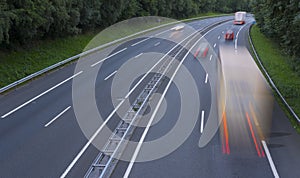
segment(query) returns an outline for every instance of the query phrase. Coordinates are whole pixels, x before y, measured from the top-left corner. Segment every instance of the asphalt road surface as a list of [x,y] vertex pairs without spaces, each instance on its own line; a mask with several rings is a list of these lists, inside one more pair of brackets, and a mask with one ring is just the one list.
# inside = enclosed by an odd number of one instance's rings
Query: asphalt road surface
[[[230,54],[237,54],[244,48],[248,49],[248,29],[253,21],[253,17],[248,17],[245,25],[239,26],[233,24],[233,17],[219,17],[189,22],[183,30],[175,31],[167,27],[128,41],[117,46],[113,46],[84,57],[80,68],[73,63],[51,72],[12,91],[0,96],[0,164],[0,177],[59,177],[63,175],[67,177],[83,177],[100,151],[92,144],[88,144],[88,138],[99,128],[98,124],[92,125],[88,133],[83,133],[77,120],[78,114],[74,110],[74,96],[85,105],[85,99],[90,96],[91,91],[95,93],[95,106],[86,105],[86,110],[79,115],[85,118],[87,123],[92,119],[89,109],[98,108],[102,118],[108,118],[118,102],[129,92],[126,88],[129,82],[131,88],[143,77],[138,75],[134,81],[123,80],[116,84],[117,88],[125,88],[118,97],[112,98],[111,90],[114,78],[127,61],[140,59],[147,60],[150,67],[158,62],[160,58],[171,50],[174,46],[197,30],[226,19],[232,19],[216,26],[203,34],[203,38],[197,37],[195,46],[186,57],[178,54],[177,61],[183,61],[183,65],[189,72],[194,80],[197,93],[184,91],[175,84],[187,80],[185,72],[181,67],[167,91],[162,105],[159,109],[162,113],[149,129],[139,151],[136,146],[126,148],[125,153],[132,161],[132,156],[137,152],[137,160],[141,160],[146,150],[143,143],[154,141],[167,135],[178,123],[181,108],[186,107],[195,117],[187,117],[183,119],[184,124],[178,127],[181,133],[188,135],[185,140],[167,139],[164,144],[153,149],[154,153],[160,153],[166,145],[172,145],[179,142],[178,146],[171,149],[170,153],[157,158],[142,162],[119,161],[114,170],[111,177],[122,177],[127,174],[131,177],[276,177],[300,177],[299,165],[300,137],[292,127],[288,119],[276,101],[269,103],[269,118],[260,117],[265,110],[258,108],[258,104],[247,105],[248,101],[256,101],[254,96],[248,97],[246,103],[244,98],[237,94],[246,92],[248,87],[242,88],[249,84],[246,80],[236,85],[225,80],[229,94],[226,97],[228,106],[222,114],[219,108],[220,104],[219,92],[220,86],[219,69],[223,67],[225,61],[231,59],[220,59],[222,46],[226,46],[226,52]],[[159,98],[164,92],[169,80],[165,80],[158,89],[157,98],[153,98],[152,107],[148,112],[148,116],[152,114]],[[129,96],[129,100],[133,101],[146,85],[151,75],[143,80]],[[145,127],[138,127],[134,132],[130,140],[138,142],[145,131]],[[211,130],[215,130],[205,146],[199,148],[199,139]],[[134,66],[128,73],[134,74],[145,73],[148,65]],[[232,41],[225,41],[224,35],[228,29],[233,30],[236,38]],[[121,118],[114,113],[108,125],[112,130]],[[216,122],[222,116],[219,128],[210,127],[210,122]],[[234,60],[254,60],[238,54]],[[96,140],[101,139],[105,140],[109,137],[100,132]],[[72,88],[74,77],[78,93],[72,93]],[[182,101],[181,96],[187,96],[188,103]],[[253,74],[245,71],[244,75],[249,77]],[[265,82],[260,74],[254,76]],[[142,121],[147,124],[148,120]]]

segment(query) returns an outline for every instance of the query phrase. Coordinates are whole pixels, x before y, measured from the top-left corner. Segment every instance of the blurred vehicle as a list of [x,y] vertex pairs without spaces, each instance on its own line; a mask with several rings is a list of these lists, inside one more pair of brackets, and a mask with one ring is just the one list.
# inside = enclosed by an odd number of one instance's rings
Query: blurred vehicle
[[234,24],[236,25],[240,25],[245,24],[246,15],[247,13],[243,11],[240,11],[235,13],[235,17]]
[[202,58],[205,58],[206,57],[209,50],[209,44],[207,43],[200,43],[200,44],[194,55],[195,58],[197,58],[200,54]]
[[184,27],[184,25],[178,25],[172,28],[171,29],[171,30],[176,31],[182,30]]
[[234,38],[234,32],[232,30],[228,30],[225,34],[225,40],[233,40]]

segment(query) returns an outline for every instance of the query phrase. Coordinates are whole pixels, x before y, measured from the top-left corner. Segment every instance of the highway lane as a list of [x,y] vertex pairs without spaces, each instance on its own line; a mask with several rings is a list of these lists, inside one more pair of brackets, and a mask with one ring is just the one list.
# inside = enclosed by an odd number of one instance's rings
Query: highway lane
[[[45,129],[44,125],[66,108],[72,105],[71,88],[71,80],[70,80],[34,101],[17,111],[1,120],[1,157],[0,159],[4,166],[1,166],[1,176],[8,177],[17,177],[21,176],[30,177],[58,177],[63,171],[81,147],[86,141],[77,124],[72,107]],[[35,97],[69,77],[73,75],[75,64],[71,64],[59,70],[55,71],[29,83],[25,86],[15,91],[13,91],[1,97],[1,115],[6,113],[27,101]],[[91,146],[85,155],[80,161],[78,171],[75,175],[79,177],[83,175],[96,153],[96,149]],[[140,52],[157,44],[158,42],[154,40],[153,43],[142,43],[134,49],[125,53],[121,55],[131,57],[140,54]],[[101,71],[100,76],[106,77],[117,68],[121,61],[119,56],[115,56],[115,60],[112,58],[108,60],[110,67]],[[108,54],[103,50],[87,57],[88,64],[92,65]],[[97,90],[105,89],[105,91],[109,91],[108,83],[104,82],[99,76],[96,84]],[[110,101],[109,95],[103,93],[97,100],[101,103],[103,101]],[[157,46],[162,52],[171,48],[170,46],[161,44]],[[112,109],[108,107],[101,110],[105,115]],[[87,79],[89,74],[85,72],[79,75],[86,75]],[[211,22],[217,19],[209,19]],[[12,171],[17,167],[18,171]],[[165,37],[168,38],[170,34]]]
[[[201,124],[202,123],[198,122],[195,127],[190,137],[179,148],[169,155],[158,160],[144,163],[135,163],[130,177],[137,177],[142,176],[151,177],[155,176],[162,177],[168,176],[173,177],[195,177],[195,175],[200,175],[204,177],[215,177],[211,171],[215,166],[215,162],[210,162],[213,164],[208,164],[207,161],[214,155],[215,149],[211,149],[211,145],[200,150],[197,144],[200,137],[199,129]],[[194,74],[202,74],[196,78],[200,80],[196,82],[199,86],[199,93],[204,93],[209,98],[203,98],[199,101],[202,103],[200,109],[206,112],[205,121],[207,117],[210,110],[211,98],[209,97],[210,87],[206,90],[202,88],[212,83],[215,86],[213,78],[209,79],[212,81],[205,85],[206,75],[204,70],[198,67],[196,67],[189,70]],[[168,112],[159,124],[152,126],[146,140],[156,139],[159,134],[167,132],[162,128],[171,128],[176,116],[173,112]],[[217,70],[216,66],[218,63],[217,55],[211,52],[205,58],[200,58],[199,60],[206,70],[211,71],[210,76],[214,76],[213,73]],[[127,164],[126,162],[121,162],[112,177],[119,177],[123,175]],[[194,62],[200,63],[191,56],[185,61],[185,66],[196,66]],[[172,111],[179,107],[177,102],[171,100],[170,103],[177,103],[170,106]],[[167,95],[167,98],[177,96],[171,88]],[[206,35],[208,36],[216,30],[214,30]],[[216,108],[212,108],[214,113],[216,112]],[[139,134],[134,134],[134,140],[137,135]],[[214,143],[215,138],[210,144]],[[193,107],[192,104],[187,107]],[[165,172],[167,168],[169,172]],[[213,48],[215,47],[211,47],[210,52]],[[200,122],[200,115],[198,120]]]
[[[282,110],[276,101],[272,108],[272,118],[271,122],[264,118],[258,118],[263,131],[265,130],[264,136],[274,163],[278,173],[280,177],[299,177],[299,172],[294,165],[298,165],[299,161],[293,155],[297,154],[296,150],[300,148],[299,139],[299,135],[292,127],[290,123]],[[237,26],[233,28],[236,34],[240,30],[237,42],[237,50],[239,50],[239,47],[246,47],[250,49],[248,42],[248,29],[251,22],[252,24],[252,19],[248,18],[247,22],[250,23],[241,30],[242,27]],[[257,155],[257,150],[252,147],[252,150],[247,150]],[[245,124],[244,128],[248,130],[250,129],[247,123],[243,123]],[[253,119],[250,115],[251,122],[255,125]],[[233,49],[236,45],[229,43]],[[253,142],[250,134],[247,139],[249,139]],[[244,113],[243,118],[246,119],[246,115]],[[248,108],[249,114],[251,109]],[[275,142],[275,146],[271,145]],[[263,77],[262,81],[263,80],[267,83]],[[254,79],[257,76],[253,76]],[[269,122],[267,124],[264,122]],[[240,59],[243,60],[243,58]]]
[[[152,161],[135,163],[130,171],[129,177],[273,177],[275,174],[266,155],[266,150],[261,142],[261,138],[258,137],[258,131],[252,131],[251,127],[258,130],[259,125],[254,126],[253,115],[249,117],[245,113],[242,115],[231,115],[227,116],[227,120],[229,136],[229,153],[224,152],[222,146],[222,133],[225,128],[221,128],[206,147],[200,149],[197,145],[200,135],[199,131],[200,121],[200,117],[191,135],[180,147],[170,154],[165,157]],[[272,125],[265,125],[265,118],[259,118],[260,127],[270,127],[269,133],[263,133],[267,142],[267,147],[270,152],[276,170],[280,177],[299,177],[299,172],[295,166],[300,164],[296,156],[299,149],[299,136],[291,126],[283,112],[275,101],[272,116]],[[240,26],[234,26],[230,24],[225,24],[207,34],[207,38],[215,52],[218,53],[218,45],[221,44],[231,47],[232,54],[242,46],[247,46],[247,31],[250,25]],[[180,101],[173,98],[179,94],[175,87],[171,87],[165,99],[173,104],[165,114],[162,120],[157,124],[151,127],[144,142],[158,138],[166,133],[166,130],[170,129],[174,124],[174,118],[177,118],[177,112],[170,112],[175,110],[180,107]],[[128,169],[128,162],[121,161],[118,165],[112,177],[122,177]],[[239,36],[236,47],[234,42],[225,41],[223,36],[227,29],[232,29],[236,35],[239,31]],[[256,137],[258,144],[264,147],[260,151],[261,156],[258,155],[257,149],[253,141],[253,137]],[[133,136],[132,140],[138,140],[143,130],[139,129]],[[201,60],[201,64],[208,63],[208,57],[204,60]],[[248,19],[247,22],[251,23],[253,19]],[[187,63],[193,61],[191,57]],[[250,122],[246,122],[248,117]],[[239,129],[235,129],[238,124]],[[251,108],[247,110],[250,113]],[[242,106],[236,105],[237,108]],[[160,148],[157,147],[158,153]],[[141,151],[143,153],[143,145]],[[198,72],[203,72],[199,69]],[[252,137],[252,132],[255,136]],[[172,144],[172,139],[169,143]]]
[[[56,89],[3,120],[0,126],[1,136],[1,146],[1,166],[1,176],[8,177],[58,177],[77,154],[86,140],[77,123],[72,108],[55,121],[46,129],[42,127],[72,103],[71,90],[71,81],[67,83]],[[168,176],[176,177],[185,176],[194,177],[200,175],[204,177],[217,177],[221,175],[232,177],[233,173],[238,175],[245,172],[249,175],[271,177],[272,173],[266,159],[252,158],[256,154],[254,146],[251,150],[252,156],[245,159],[253,159],[252,166],[247,167],[239,160],[229,159],[220,152],[221,139],[217,136],[204,148],[200,149],[197,145],[200,135],[199,131],[200,123],[198,122],[191,135],[182,146],[166,157],[155,161],[135,164],[131,176],[133,177],[141,175],[149,177],[158,176],[164,177]],[[287,119],[275,102],[271,134],[268,141],[271,154],[280,175],[284,177],[297,177],[297,169],[298,161],[296,156],[300,147],[299,137],[291,127]],[[12,92],[5,96],[1,96],[1,114],[6,112],[43,92],[58,83],[73,75],[74,68],[73,64],[34,81],[16,91]],[[111,101],[108,91],[113,76],[107,80],[103,80],[117,69],[123,62],[119,55],[106,61],[109,68],[103,68],[96,81],[96,90],[106,92],[99,92],[97,96],[98,106],[102,104],[101,109],[102,116],[107,116],[113,107],[112,104],[102,105],[103,101]],[[98,151],[91,145],[68,175],[70,177],[82,177],[96,155]],[[161,43],[157,46],[158,40],[147,40],[146,43],[141,43],[122,55],[126,58],[131,58],[149,50],[154,46],[162,51],[170,49],[170,45]],[[167,117],[149,131],[149,140],[154,139],[164,134],[174,125],[174,121],[169,120],[178,113],[168,111]],[[236,33],[240,27],[224,24],[225,28],[218,28],[207,35],[212,48],[218,52],[218,43],[225,43],[221,32],[232,27]],[[214,85],[210,82],[217,58],[210,52],[206,58],[201,60],[201,64],[208,71],[208,84]],[[88,67],[98,61],[112,51],[106,53],[102,51],[88,57],[87,63]],[[172,86],[165,99],[178,104],[178,100],[173,96],[177,96],[176,87]],[[202,71],[200,76],[197,67],[191,72],[199,77],[198,86],[203,87],[205,82],[206,74]],[[126,167],[126,163],[120,163],[113,177],[119,177]],[[240,32],[238,44],[245,45],[243,38],[246,36],[246,28]],[[111,54],[140,40],[135,40],[129,44],[123,44]],[[80,77],[86,80],[90,77],[91,73],[83,73]],[[179,107],[175,103],[170,109],[175,110]],[[138,130],[133,139],[138,140]],[[234,47],[234,42],[228,42],[230,46]],[[211,66],[209,60],[211,55],[213,61]],[[187,61],[195,61],[191,56]],[[86,84],[82,83],[83,91]],[[194,65],[188,62],[184,65]],[[205,115],[205,124],[207,119],[207,115]],[[201,24],[195,22],[195,26]],[[165,36],[169,38],[170,33]],[[167,175],[165,169],[169,170]],[[205,101],[210,101],[209,97]],[[194,155],[199,155],[196,159]],[[17,166],[18,171],[14,170]]]
[[100,133],[100,135],[101,135],[101,134]]
[[[150,177],[167,177],[182,177],[183,174],[186,174],[186,176],[194,174],[195,172],[188,171],[184,172],[182,167],[191,165],[196,166],[195,162],[191,160],[186,164],[180,161],[186,160],[185,154],[181,148],[183,148],[183,144],[179,149],[170,154],[172,155],[176,152],[181,152],[181,157],[176,158],[172,157],[171,160],[165,157],[160,159],[149,162],[143,163],[136,163],[134,166],[133,171],[139,169],[137,172],[133,172],[130,176],[135,177],[143,176]],[[180,94],[179,89],[174,85],[172,85],[166,96],[166,101],[171,104],[167,104],[167,110],[163,117],[159,122],[152,126],[151,126],[149,134],[144,142],[154,140],[163,136],[169,132],[173,128],[177,121],[176,118],[178,118],[180,105],[181,102],[179,98]],[[193,55],[189,55],[187,59],[189,62],[187,66],[192,73],[198,84],[198,89],[202,91],[201,101],[210,101],[210,89],[209,85],[203,85],[205,77],[205,71],[201,67],[196,59],[194,59]],[[120,162],[114,173],[112,177],[119,177],[123,175],[127,167],[127,162]],[[143,129],[140,128],[135,131],[132,140],[139,140],[139,138]],[[199,122],[194,129],[197,131],[192,133],[193,138],[195,135],[199,140]],[[208,104],[204,102],[201,105],[201,107],[208,107],[207,110],[210,110],[209,106],[210,102]],[[191,143],[188,147],[189,151],[198,145],[197,144],[191,145]],[[189,107],[196,106],[192,100]],[[177,164],[181,168],[177,167],[177,171],[174,170]],[[183,78],[179,79],[180,80],[184,79],[184,75],[178,75]],[[134,149],[130,148],[133,150],[126,150],[131,153]],[[157,147],[157,152],[159,152],[160,147]],[[172,165],[168,164],[169,161],[172,162]],[[178,171],[182,171],[179,175]],[[172,142],[170,139],[170,145]],[[187,140],[184,144],[186,145]],[[166,156],[169,157],[170,155]]]

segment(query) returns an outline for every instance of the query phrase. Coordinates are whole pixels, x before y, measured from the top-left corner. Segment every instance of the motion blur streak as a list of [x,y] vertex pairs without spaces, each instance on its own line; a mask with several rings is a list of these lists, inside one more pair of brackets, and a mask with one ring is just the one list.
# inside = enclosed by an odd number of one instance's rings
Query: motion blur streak
[[257,118],[252,105],[250,102],[249,105],[250,111],[255,123],[256,128],[257,128],[260,140],[265,140],[265,138],[263,134]]
[[251,135],[253,139],[257,153],[260,158],[262,156],[260,152],[260,149],[259,149],[255,134],[254,133],[251,121],[250,120],[248,113],[246,111],[246,116],[248,124],[250,129]]
[[[249,103],[249,107],[251,112],[252,118],[254,119],[255,125],[257,129],[260,140],[265,140],[265,138],[263,134],[257,118],[255,113],[253,109],[253,107],[251,103]],[[262,157],[265,157],[265,154],[261,144],[261,141],[259,145],[262,155]]]
[[230,147],[230,153],[232,156],[241,153],[244,153],[240,155],[249,156],[257,155],[260,157],[266,157],[259,140],[267,139],[270,132],[271,122],[271,115],[273,107],[273,97],[271,93],[271,90],[247,49],[241,46],[235,51],[233,45],[220,45],[220,57],[224,79],[225,101],[226,99],[225,110],[223,116],[223,124],[224,130],[220,130],[224,136],[220,137],[224,139],[223,145],[223,153],[228,154],[227,146]]
[[[226,154],[230,154],[229,139],[228,129],[227,124],[226,114],[227,113],[223,112],[223,117],[222,115],[223,123],[223,128],[224,134],[224,138],[222,144],[223,142],[223,153]],[[224,139],[225,141],[225,146],[224,143]]]

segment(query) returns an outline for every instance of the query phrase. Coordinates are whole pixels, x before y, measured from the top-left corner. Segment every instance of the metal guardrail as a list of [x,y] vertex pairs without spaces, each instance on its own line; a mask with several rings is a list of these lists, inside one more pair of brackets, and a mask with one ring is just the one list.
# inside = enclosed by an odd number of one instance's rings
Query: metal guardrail
[[195,44],[191,42],[193,39],[197,39],[197,36],[224,22],[229,20],[223,20],[212,25],[208,26],[202,30],[195,32],[182,48],[179,42],[173,50],[172,49],[172,54],[168,55],[172,58],[165,61],[156,73],[151,79],[140,94],[136,99],[116,128],[113,133],[108,140],[104,147],[97,156],[90,167],[86,173],[84,177],[87,178],[99,178],[110,177],[116,165],[124,150],[129,139],[127,140],[124,138],[130,138],[135,128],[136,127],[132,124],[140,121],[139,120],[142,116],[146,109],[149,102],[151,96],[157,89],[165,77],[165,75],[170,69],[174,62],[175,58],[179,56],[184,51],[185,47],[189,44]]
[[292,108],[291,107],[287,102],[278,89],[271,78],[266,70],[263,65],[257,53],[253,44],[251,35],[250,34],[250,29],[252,28],[253,24],[252,24],[249,29],[248,32],[249,41],[255,56],[260,66],[264,73],[267,77],[269,82],[278,95],[286,106],[291,114],[297,119],[298,123],[300,123],[300,119],[299,118]]
[[227,14],[222,14],[218,15],[210,16],[205,16],[193,18],[185,19],[180,21],[172,22],[155,27],[144,30],[113,41],[102,45],[79,54],[64,60],[48,67],[32,74],[23,78],[8,85],[4,87],[0,88],[0,94],[5,92],[15,87],[32,79],[36,77],[46,73],[52,70],[68,63],[74,60],[79,58],[97,51],[101,49],[115,44],[131,38],[144,33],[148,32],[167,26],[180,23],[182,22],[200,19],[211,18],[215,17],[219,17],[229,15]]
[[[147,107],[151,96],[156,91],[163,80],[165,76],[164,75],[168,70],[172,63],[168,64],[168,60],[163,63],[163,64],[159,70],[150,81],[139,96],[135,101],[132,108],[130,108],[125,117],[121,122],[112,135],[109,139],[105,147],[100,153],[93,164],[90,168],[84,178],[97,178],[110,177],[111,174],[118,161],[118,153],[121,157],[127,143],[126,137],[130,137],[135,127],[133,123],[136,123],[141,118]],[[98,166],[98,170],[94,169]],[[94,173],[94,175],[91,174]]]

